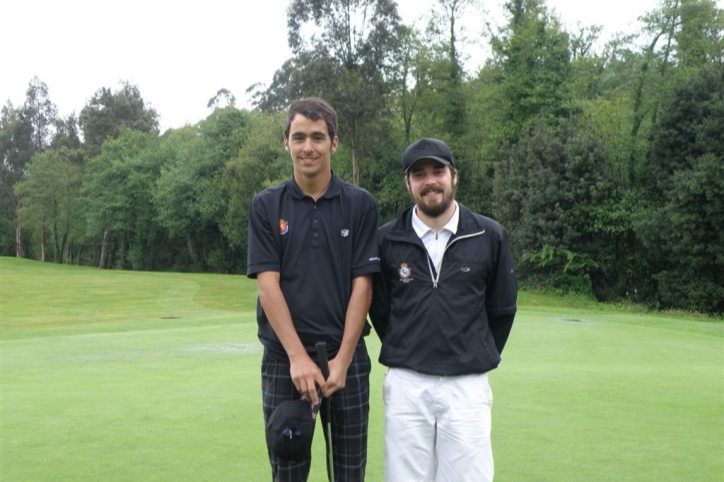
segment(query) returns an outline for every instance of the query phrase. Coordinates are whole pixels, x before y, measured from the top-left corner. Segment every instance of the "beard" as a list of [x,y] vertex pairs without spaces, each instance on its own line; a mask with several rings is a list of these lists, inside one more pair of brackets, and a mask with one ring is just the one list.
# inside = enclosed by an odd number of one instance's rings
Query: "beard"
[[[451,190],[449,193],[445,193],[444,189],[436,187],[429,187],[422,190],[418,199],[415,199],[416,205],[421,212],[430,217],[436,218],[445,213],[452,203],[453,202],[456,189],[456,185],[453,185]],[[435,202],[431,204],[426,203],[424,196],[432,192],[437,192],[443,194],[442,198],[439,202]]]

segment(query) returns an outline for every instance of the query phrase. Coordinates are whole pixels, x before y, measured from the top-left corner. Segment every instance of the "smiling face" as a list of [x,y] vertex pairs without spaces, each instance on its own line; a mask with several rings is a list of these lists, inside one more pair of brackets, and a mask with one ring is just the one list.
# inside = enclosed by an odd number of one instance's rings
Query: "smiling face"
[[450,168],[432,159],[423,159],[416,162],[408,171],[407,182],[408,191],[415,202],[418,210],[418,215],[422,214],[435,219],[454,207],[454,199],[457,183],[457,176],[453,174]]
[[288,137],[284,140],[285,149],[290,152],[294,167],[294,177],[299,182],[311,182],[321,177],[326,177],[324,173],[331,173],[331,155],[337,147],[338,137],[330,138],[326,122],[322,119],[314,121],[300,114],[296,114],[291,123]]

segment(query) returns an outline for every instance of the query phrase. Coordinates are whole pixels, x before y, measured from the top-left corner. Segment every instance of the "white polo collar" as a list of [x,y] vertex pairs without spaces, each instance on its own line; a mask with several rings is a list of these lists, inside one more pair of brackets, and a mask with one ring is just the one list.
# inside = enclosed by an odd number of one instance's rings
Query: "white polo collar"
[[[424,223],[417,214],[417,207],[415,206],[412,210],[412,225],[417,235],[421,238],[430,231],[434,234],[434,230]],[[440,231],[441,232],[447,230],[452,234],[456,234],[459,222],[459,207],[457,201],[453,201],[455,205],[455,210],[452,217]]]

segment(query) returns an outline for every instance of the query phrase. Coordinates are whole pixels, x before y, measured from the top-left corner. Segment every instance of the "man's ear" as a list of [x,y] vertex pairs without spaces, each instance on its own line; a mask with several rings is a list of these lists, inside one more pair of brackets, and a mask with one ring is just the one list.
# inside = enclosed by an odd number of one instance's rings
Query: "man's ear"
[[334,153],[336,150],[338,146],[338,143],[339,141],[337,136],[336,136],[332,139],[331,148],[331,153]]
[[284,140],[284,147],[287,152],[289,152],[289,140],[290,139],[286,138]]

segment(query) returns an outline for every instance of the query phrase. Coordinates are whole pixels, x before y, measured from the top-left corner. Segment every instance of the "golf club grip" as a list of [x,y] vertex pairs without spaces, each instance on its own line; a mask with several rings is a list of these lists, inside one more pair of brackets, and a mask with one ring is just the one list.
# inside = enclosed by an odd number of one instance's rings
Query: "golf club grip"
[[320,369],[322,373],[325,380],[328,378],[329,374],[328,357],[326,343],[324,342],[316,342],[315,346],[318,356],[320,365]]

